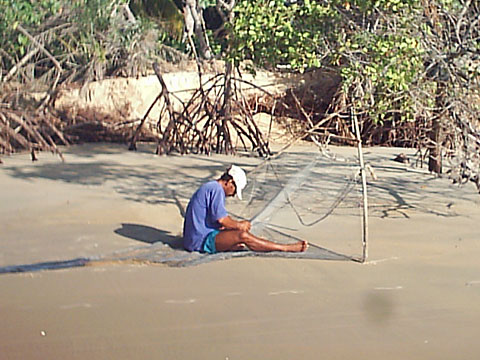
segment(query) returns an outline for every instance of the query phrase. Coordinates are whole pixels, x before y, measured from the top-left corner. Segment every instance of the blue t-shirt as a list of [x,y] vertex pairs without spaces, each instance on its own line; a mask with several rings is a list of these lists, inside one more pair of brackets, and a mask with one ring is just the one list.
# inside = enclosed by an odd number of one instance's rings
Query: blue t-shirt
[[202,250],[203,243],[208,234],[212,231],[220,228],[218,220],[227,216],[228,214],[225,208],[225,193],[221,185],[216,181],[211,181],[201,186],[193,195],[187,207],[184,223],[183,234],[184,248],[190,251],[198,251]]

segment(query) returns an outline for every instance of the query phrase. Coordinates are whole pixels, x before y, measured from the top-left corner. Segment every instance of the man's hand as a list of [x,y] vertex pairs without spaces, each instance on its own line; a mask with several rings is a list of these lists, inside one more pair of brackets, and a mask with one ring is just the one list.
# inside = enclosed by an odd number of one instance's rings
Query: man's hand
[[249,221],[245,220],[241,221],[239,221],[237,222],[237,226],[238,230],[249,232],[251,228],[251,223]]
[[218,221],[221,226],[220,228],[227,229],[231,229],[245,231],[249,232],[251,228],[251,224],[249,221],[245,220],[241,221],[237,221],[228,216],[225,217],[218,220]]

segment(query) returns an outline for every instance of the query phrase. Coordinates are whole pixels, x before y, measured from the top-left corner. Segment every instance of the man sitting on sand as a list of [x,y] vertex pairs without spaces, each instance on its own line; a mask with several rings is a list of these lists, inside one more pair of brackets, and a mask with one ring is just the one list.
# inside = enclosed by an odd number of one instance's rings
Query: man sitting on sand
[[219,251],[230,251],[241,250],[246,247],[252,251],[265,252],[271,251],[300,252],[306,251],[308,245],[306,241],[300,241],[290,244],[280,244],[260,238],[250,233],[251,224],[248,220],[236,221],[229,216],[225,208],[225,197],[237,195],[242,201],[242,190],[246,187],[247,180],[245,172],[239,166],[233,165],[217,180],[209,181],[201,186],[193,195],[188,204],[184,222],[183,234],[184,248],[190,251],[196,251],[213,254]]

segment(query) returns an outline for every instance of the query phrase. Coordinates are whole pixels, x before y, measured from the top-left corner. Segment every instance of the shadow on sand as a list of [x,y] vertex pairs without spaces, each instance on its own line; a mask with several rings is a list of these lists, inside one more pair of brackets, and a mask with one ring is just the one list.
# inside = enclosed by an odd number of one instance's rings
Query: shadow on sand
[[170,233],[162,230],[157,229],[153,227],[138,224],[122,223],[122,227],[113,231],[117,234],[134,240],[150,244],[160,242],[167,245],[173,249],[183,249],[182,241],[181,237],[171,235]]
[[143,246],[119,250],[112,254],[106,255],[97,255],[66,260],[41,262],[29,264],[12,265],[8,266],[0,267],[0,274],[32,272],[47,270],[56,270],[86,266],[94,264],[96,262],[112,262],[130,260],[135,260],[136,256],[148,257],[144,260],[149,260],[148,255],[154,255],[153,249],[163,248],[162,251],[177,251],[181,253],[185,252],[182,245],[182,238],[173,236],[168,232],[148,226],[136,224],[123,223],[122,227],[114,230],[115,233],[124,237],[148,244]]

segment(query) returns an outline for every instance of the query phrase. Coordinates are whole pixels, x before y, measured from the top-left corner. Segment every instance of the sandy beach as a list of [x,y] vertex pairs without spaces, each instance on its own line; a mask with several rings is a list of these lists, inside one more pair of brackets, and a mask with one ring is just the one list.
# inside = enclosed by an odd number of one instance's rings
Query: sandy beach
[[[391,160],[402,151],[413,160],[414,150],[387,148],[367,148],[365,156],[379,179],[369,178],[369,257],[365,265],[357,262],[253,257],[210,262],[196,266],[176,267],[138,262],[108,262],[87,266],[53,270],[0,274],[0,359],[409,359],[478,359],[480,355],[480,226],[480,197],[472,183],[460,188],[445,178],[436,178],[427,171]],[[182,232],[182,211],[191,195],[202,182],[216,178],[232,162],[252,171],[262,160],[254,157],[204,156],[197,155],[161,157],[153,155],[151,145],[142,145],[137,152],[129,152],[125,146],[105,144],[71,146],[64,150],[65,162],[50,153],[39,153],[39,161],[32,163],[27,153],[4,157],[0,170],[0,267],[87,258],[177,238]],[[351,255],[361,253],[361,231],[354,223],[361,219],[339,213],[321,223],[321,233],[304,233],[305,240]],[[318,151],[314,146],[303,144],[290,149],[301,154]],[[355,149],[335,148],[343,156],[354,156]],[[137,236],[126,236],[121,228],[137,228]]]

